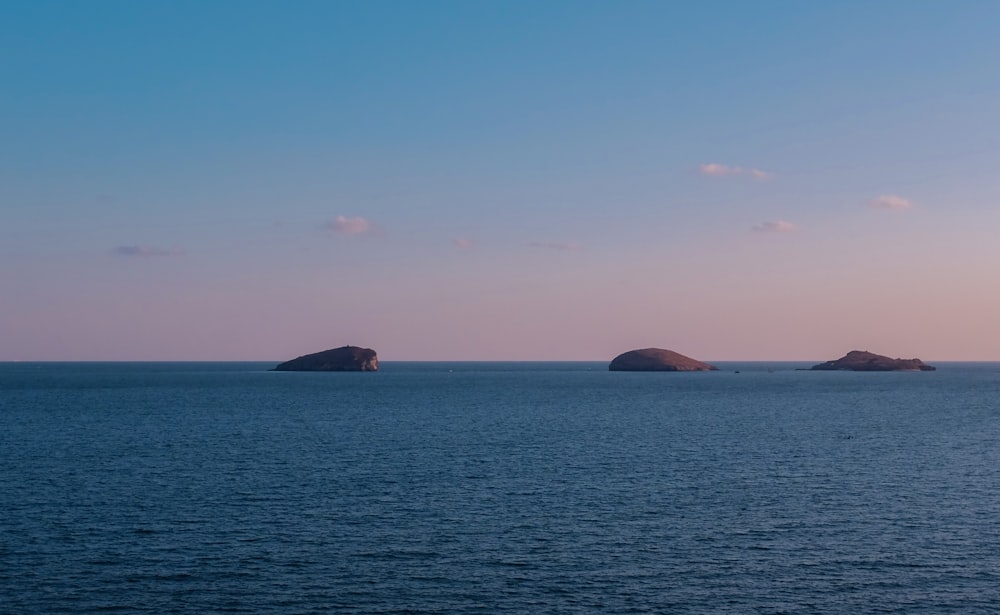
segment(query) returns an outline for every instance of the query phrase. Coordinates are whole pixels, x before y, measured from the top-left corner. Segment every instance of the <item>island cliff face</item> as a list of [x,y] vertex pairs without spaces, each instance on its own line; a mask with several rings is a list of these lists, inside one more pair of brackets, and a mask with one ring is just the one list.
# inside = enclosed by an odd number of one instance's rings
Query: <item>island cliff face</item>
[[810,370],[839,370],[862,371],[935,371],[935,367],[924,363],[919,359],[907,359],[893,358],[864,351],[853,350],[841,358],[813,366]]
[[353,346],[344,346],[298,357],[297,358],[280,364],[272,371],[378,371],[378,365],[377,353],[372,349]]
[[609,371],[709,371],[716,370],[716,367],[669,350],[654,348],[647,348],[626,352],[614,358],[609,365]]

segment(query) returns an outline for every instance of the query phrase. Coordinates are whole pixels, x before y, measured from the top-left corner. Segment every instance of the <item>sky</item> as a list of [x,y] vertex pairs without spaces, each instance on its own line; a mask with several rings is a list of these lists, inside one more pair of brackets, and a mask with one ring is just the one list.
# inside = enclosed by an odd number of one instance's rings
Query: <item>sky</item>
[[347,344],[375,348],[381,360],[606,360],[633,348],[662,347],[704,360],[828,360],[855,349],[927,360],[1000,360],[1000,3],[991,0],[842,2],[440,1],[4,1],[0,8],[0,360],[279,360]]

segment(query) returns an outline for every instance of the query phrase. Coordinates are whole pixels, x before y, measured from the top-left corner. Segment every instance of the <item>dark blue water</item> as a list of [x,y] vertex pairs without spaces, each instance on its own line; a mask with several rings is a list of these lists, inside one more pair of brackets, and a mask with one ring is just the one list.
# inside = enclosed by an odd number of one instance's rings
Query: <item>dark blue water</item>
[[994,613],[1000,610],[1000,364],[945,364],[935,373],[794,372],[789,364],[724,364],[722,372],[683,374],[612,373],[597,363],[479,364],[384,363],[379,374],[267,373],[272,364],[0,364],[0,612],[7,613],[904,613]]

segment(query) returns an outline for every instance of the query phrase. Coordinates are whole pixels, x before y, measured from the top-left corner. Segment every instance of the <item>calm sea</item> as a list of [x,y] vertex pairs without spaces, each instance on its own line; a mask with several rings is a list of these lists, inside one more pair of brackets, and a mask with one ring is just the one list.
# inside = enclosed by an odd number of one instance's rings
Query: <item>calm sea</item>
[[796,372],[804,364],[724,364],[717,373],[610,373],[604,363],[384,363],[379,373],[279,373],[266,371],[275,363],[0,364],[0,613],[1000,613],[1000,364],[941,364],[935,373]]

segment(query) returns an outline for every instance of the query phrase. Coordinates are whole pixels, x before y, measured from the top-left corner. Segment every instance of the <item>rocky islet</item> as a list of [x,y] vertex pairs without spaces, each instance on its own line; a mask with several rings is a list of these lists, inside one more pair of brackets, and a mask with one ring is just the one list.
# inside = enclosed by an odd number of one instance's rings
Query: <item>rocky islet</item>
[[274,368],[274,371],[287,371],[350,372],[370,372],[379,370],[377,354],[373,349],[348,345],[315,353],[304,355],[280,364]]

